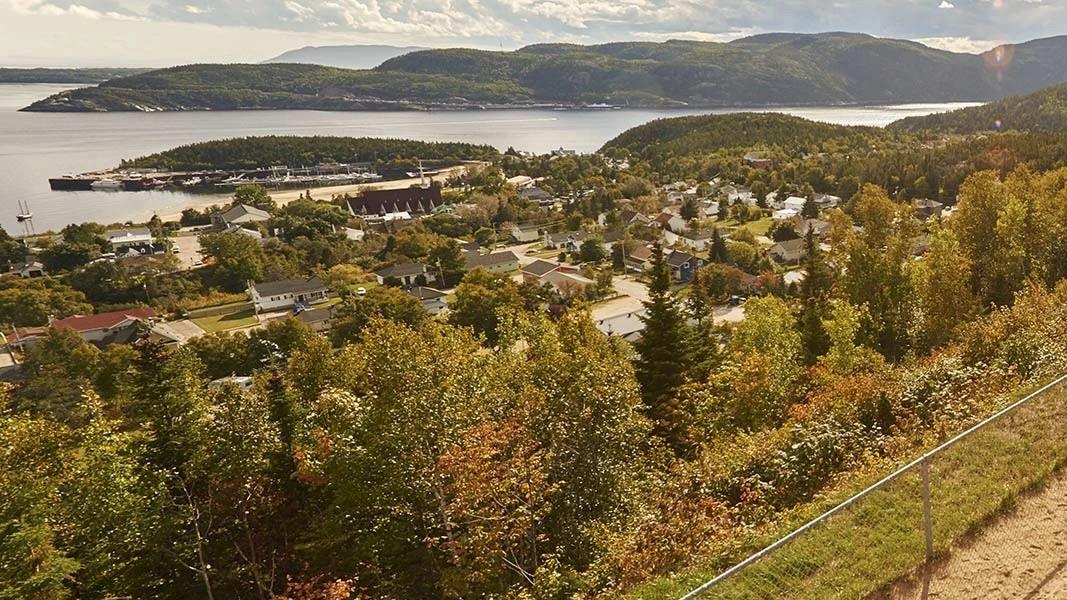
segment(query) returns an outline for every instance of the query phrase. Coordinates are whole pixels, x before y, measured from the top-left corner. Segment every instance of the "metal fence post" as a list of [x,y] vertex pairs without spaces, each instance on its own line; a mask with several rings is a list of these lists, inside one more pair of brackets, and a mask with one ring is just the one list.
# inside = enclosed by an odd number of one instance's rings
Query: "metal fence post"
[[925,457],[921,462],[922,490],[923,512],[924,522],[926,553],[926,558],[927,562],[932,561],[934,556],[932,519],[930,493],[928,461]]

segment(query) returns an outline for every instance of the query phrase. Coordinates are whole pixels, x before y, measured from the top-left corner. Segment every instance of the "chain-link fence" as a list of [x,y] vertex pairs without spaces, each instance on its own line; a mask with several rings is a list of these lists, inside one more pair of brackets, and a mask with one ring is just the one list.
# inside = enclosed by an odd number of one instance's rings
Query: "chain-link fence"
[[858,598],[892,599],[1021,598],[1067,598],[1067,480],[1055,476],[1067,460],[1067,375],[964,432],[698,588],[683,598],[761,599]]

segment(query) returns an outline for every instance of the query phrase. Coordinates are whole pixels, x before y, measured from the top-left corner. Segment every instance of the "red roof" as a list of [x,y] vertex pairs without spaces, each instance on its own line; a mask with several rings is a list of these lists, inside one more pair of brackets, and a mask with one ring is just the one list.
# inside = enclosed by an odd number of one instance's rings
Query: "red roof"
[[78,332],[84,332],[103,329],[110,329],[130,319],[146,319],[156,317],[156,312],[150,307],[137,307],[125,310],[84,316],[75,316],[64,319],[52,321],[51,326],[57,329],[71,328]]
[[664,225],[668,224],[671,219],[675,216],[670,213],[662,213],[653,221],[659,224]]

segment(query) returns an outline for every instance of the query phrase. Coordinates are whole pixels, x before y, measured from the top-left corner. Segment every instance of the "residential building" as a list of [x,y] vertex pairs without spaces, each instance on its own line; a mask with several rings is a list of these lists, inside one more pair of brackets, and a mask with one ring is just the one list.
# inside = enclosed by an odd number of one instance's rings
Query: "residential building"
[[775,210],[772,215],[772,219],[777,220],[789,220],[797,217],[800,215],[800,211],[794,209],[788,208]]
[[436,315],[441,313],[447,311],[447,304],[445,300],[446,296],[445,292],[436,289],[423,286],[417,286],[407,290],[407,293],[413,296],[421,302],[423,307],[431,314]]
[[663,230],[663,239],[667,245],[672,245],[680,243],[695,251],[703,251],[710,247],[714,233],[710,230],[693,230],[683,229],[677,233],[667,230]]
[[781,203],[781,208],[786,209],[794,209],[798,214],[802,212],[807,202],[806,198],[794,196],[790,196]]
[[253,386],[253,378],[249,376],[229,376],[209,381],[208,386],[215,389],[221,388],[228,385],[232,385],[242,390],[250,390]]
[[236,204],[224,213],[215,212],[211,216],[213,225],[220,228],[251,223],[262,223],[267,221],[271,218],[269,213],[264,210],[251,206],[240,204]]
[[317,275],[307,278],[289,279],[264,283],[250,284],[248,290],[254,304],[256,313],[281,310],[292,308],[298,305],[309,306],[313,304],[324,302],[328,299],[328,291],[323,281]]
[[556,233],[551,233],[546,231],[544,234],[543,246],[547,249],[559,249],[571,252],[577,251],[583,241],[592,235],[588,232],[584,231],[576,231]]
[[122,255],[130,253],[131,250],[138,254],[151,254],[155,253],[156,249],[154,245],[155,239],[151,232],[148,228],[143,227],[139,228],[127,228],[119,230],[109,230],[105,232],[105,237],[116,253]]
[[620,337],[632,343],[640,339],[645,328],[645,324],[642,318],[647,312],[643,309],[638,311],[605,318],[597,321],[596,324],[597,329],[609,337],[613,336]]
[[523,281],[527,283],[533,282],[536,283],[542,283],[542,279],[549,273],[559,269],[561,265],[551,262],[543,260],[538,260],[525,266],[521,269]]
[[519,191],[519,195],[525,199],[538,204],[541,206],[550,206],[556,203],[553,195],[545,190],[537,187],[530,187]]
[[488,254],[483,254],[476,252],[465,251],[463,254],[466,261],[467,270],[472,270],[476,268],[482,268],[493,273],[507,273],[519,270],[519,261],[517,256],[511,251],[507,251]]
[[748,152],[743,155],[742,159],[742,163],[754,168],[767,169],[774,169],[774,161],[764,153],[760,152]]
[[640,245],[634,248],[624,260],[624,262],[629,269],[641,272],[646,271],[651,268],[651,263],[652,251],[648,246]]
[[241,235],[247,236],[262,242],[264,238],[262,234],[259,230],[248,229],[239,225],[232,225],[225,228],[222,232],[225,233]]
[[427,188],[415,187],[391,190],[368,190],[355,197],[346,198],[350,214],[357,217],[372,219],[376,217],[383,218],[388,214],[407,213],[412,216],[424,216],[431,213],[434,209],[443,204],[440,187],[432,186]]
[[627,209],[619,212],[619,221],[622,225],[626,226],[637,223],[647,224],[651,222],[651,219],[639,212],[634,210]]
[[672,231],[681,231],[687,228],[687,221],[679,215],[668,212],[663,212],[653,220],[653,224],[662,228],[668,228]]
[[671,269],[675,281],[682,282],[686,282],[690,280],[695,272],[704,265],[704,260],[682,251],[672,251],[666,258],[666,262]]
[[65,329],[70,329],[76,332],[81,338],[102,348],[114,344],[127,344],[137,340],[139,325],[143,320],[152,325],[157,313],[150,307],[137,307],[131,309],[81,316],[74,316],[63,319],[50,321],[50,326],[58,330]]
[[771,246],[768,252],[776,261],[786,264],[797,263],[806,256],[806,240],[802,238],[789,240],[778,242]]
[[375,273],[378,283],[382,285],[386,284],[387,280],[394,279],[400,282],[402,287],[408,287],[418,285],[423,285],[436,280],[435,274],[435,270],[426,265],[417,263],[410,263],[391,266],[380,270]]
[[519,175],[507,179],[506,182],[519,190],[535,185],[535,180],[531,177],[523,175]]
[[529,225],[521,226],[516,224],[512,226],[510,233],[512,238],[519,243],[528,243],[536,241],[540,238],[540,227],[537,225]]
[[366,232],[361,229],[355,229],[340,225],[335,227],[335,233],[344,234],[347,239],[354,241],[361,241],[365,238]]
[[836,207],[842,202],[841,198],[837,196],[823,193],[817,193],[812,197],[816,205],[820,210]]
[[296,318],[306,325],[316,333],[327,333],[331,328],[332,312],[332,308],[318,308],[320,309],[305,310],[296,315]]
[[923,199],[914,199],[912,203],[916,216],[919,220],[924,222],[933,217],[941,217],[943,213],[944,205],[940,202],[934,200],[922,198]]
[[13,269],[13,272],[18,274],[22,278],[35,278],[44,277],[46,274],[43,264],[37,261],[28,261],[23,264]]
[[805,237],[810,229],[816,238],[821,238],[827,236],[833,227],[829,222],[818,219],[800,219],[795,230],[801,237]]

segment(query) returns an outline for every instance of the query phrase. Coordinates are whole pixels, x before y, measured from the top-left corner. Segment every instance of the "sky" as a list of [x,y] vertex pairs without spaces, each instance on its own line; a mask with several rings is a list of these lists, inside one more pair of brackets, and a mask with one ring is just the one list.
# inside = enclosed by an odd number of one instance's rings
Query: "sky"
[[918,41],[953,51],[981,52],[996,45],[1067,33],[1067,0],[346,0],[0,0],[0,66],[165,66],[195,62],[258,62],[294,48],[310,45],[357,44],[508,49],[544,42],[600,43],[609,41],[687,39],[727,41],[755,33],[849,31]]

